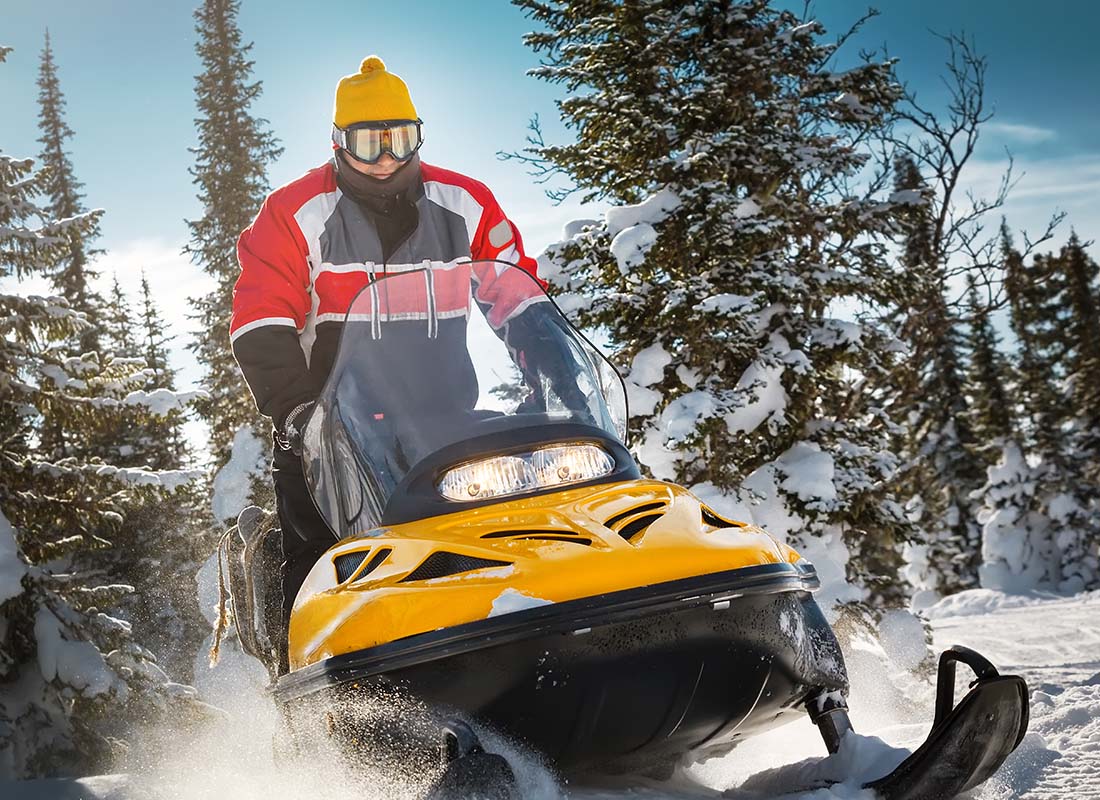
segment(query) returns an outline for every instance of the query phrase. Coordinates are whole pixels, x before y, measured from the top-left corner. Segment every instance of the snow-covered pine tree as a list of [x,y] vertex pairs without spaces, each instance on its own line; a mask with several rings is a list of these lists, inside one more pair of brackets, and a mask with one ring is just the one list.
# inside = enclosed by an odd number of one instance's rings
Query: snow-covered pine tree
[[[899,488],[907,498],[921,540],[910,551],[908,574],[927,593],[922,600],[975,585],[981,529],[976,517],[977,502],[973,493],[983,485],[987,461],[971,427],[972,416],[964,389],[963,334],[958,279],[968,272],[976,272],[983,286],[995,283],[997,240],[984,234],[989,213],[1003,206],[1013,182],[1011,158],[995,192],[990,196],[964,191],[966,170],[976,152],[985,125],[993,115],[984,98],[987,63],[968,36],[940,36],[947,49],[943,78],[948,94],[943,105],[925,107],[909,89],[897,109],[897,125],[891,129],[890,145],[895,149],[899,180],[921,186],[922,205],[915,221],[921,228],[915,241],[911,224],[903,260],[914,272],[918,285],[901,306],[902,322],[898,331],[910,352],[904,369],[910,376],[901,383],[909,393],[897,419],[907,431],[899,450],[905,461]],[[1055,215],[1040,241],[1050,236],[1060,217]]]
[[200,219],[188,222],[192,238],[185,251],[217,282],[211,294],[191,300],[200,333],[190,347],[205,368],[204,384],[211,398],[197,407],[210,427],[210,443],[216,464],[226,462],[235,433],[241,425],[260,426],[259,416],[226,340],[231,316],[232,289],[239,272],[236,256],[236,242],[242,230],[254,219],[269,189],[265,168],[283,152],[274,136],[267,129],[267,122],[252,115],[249,109],[262,92],[261,81],[250,82],[253,63],[247,57],[252,45],[243,43],[237,20],[240,0],[205,0],[195,12],[197,37],[196,49],[204,68],[195,83],[199,145],[193,149],[197,161],[191,171],[204,212]]
[[174,337],[169,335],[159,309],[153,296],[146,273],[142,269],[141,284],[141,349],[145,359],[145,365],[152,373],[152,377],[156,384],[174,390],[175,386],[176,370],[169,365],[168,345]]
[[[76,217],[87,211],[73,165],[66,151],[66,144],[74,135],[64,116],[65,102],[47,29],[41,58],[38,82],[39,90],[39,128],[42,135],[38,141],[43,145],[39,161],[45,169],[45,190],[49,201],[46,210],[54,220]],[[70,230],[67,256],[60,260],[51,277],[55,290],[67,299],[70,307],[84,315],[90,324],[84,328],[71,355],[100,351],[101,340],[100,314],[105,302],[91,284],[97,274],[90,263],[90,257],[96,253],[91,244],[99,235],[98,217],[92,217],[90,224],[79,230]]]
[[991,321],[991,304],[980,296],[976,279],[972,274],[967,276],[967,315],[969,323],[966,349],[969,353],[967,380],[967,395],[969,399],[970,427],[980,452],[992,463],[993,455],[1003,443],[1015,437],[1014,406],[1007,387],[1011,379],[1010,368],[1000,346],[1000,338]]
[[919,541],[908,550],[907,578],[921,591],[941,596],[977,585],[981,532],[971,494],[984,483],[986,464],[977,453],[964,384],[963,335],[957,315],[947,302],[948,266],[942,247],[942,222],[937,223],[937,199],[912,157],[904,154],[895,161],[895,187],[897,194],[915,199],[905,211],[905,241],[900,260],[912,287],[893,313],[899,318],[898,333],[909,353],[890,380],[900,390],[891,410],[896,420],[904,421],[904,432],[897,440],[897,452],[904,454],[905,468],[899,472],[898,490],[907,500],[910,516],[919,533]]
[[1056,389],[1056,365],[1049,346],[1055,288],[1041,272],[1042,258],[1028,267],[1024,257],[1014,245],[1006,225],[1001,224],[1000,251],[1011,326],[1017,345],[1014,391],[1019,420],[1019,439],[1006,441],[997,464],[988,469],[988,482],[975,494],[982,504],[979,519],[983,525],[981,586],[1013,592],[1056,587],[1060,578],[1059,559],[1054,540],[1056,526],[1048,515],[1048,499],[1057,494],[1062,483],[1062,454],[1065,448],[1061,422],[1065,417],[1064,402]]
[[1061,312],[1051,333],[1055,351],[1060,356],[1067,415],[1061,427],[1065,433],[1063,441],[1061,491],[1050,500],[1047,511],[1054,525],[1054,541],[1060,557],[1060,588],[1068,592],[1100,587],[1100,442],[1100,315],[1098,299],[1100,268],[1088,255],[1076,232],[1072,232],[1069,240],[1056,257],[1051,257],[1047,271],[1061,289],[1056,302]]
[[909,197],[890,198],[880,173],[858,189],[855,181],[870,159],[864,137],[883,125],[900,93],[889,63],[864,62],[840,72],[830,69],[837,45],[823,43],[821,25],[754,1],[515,0],[542,28],[525,39],[544,59],[534,76],[564,86],[569,95],[558,107],[576,142],[547,146],[537,128],[521,158],[545,175],[565,175],[586,198],[612,202],[605,220],[568,228],[567,240],[549,250],[547,268],[565,306],[580,325],[604,328],[628,369],[632,422],[640,462],[655,476],[684,482],[728,513],[754,519],[807,552],[822,571],[835,600],[900,600],[900,538],[906,526],[902,509],[885,489],[897,464],[889,449],[887,419],[871,379],[887,371],[892,357],[888,336],[871,320],[841,316],[837,309],[889,304],[897,279],[884,248]]
[[[157,491],[148,485],[187,480],[189,475],[120,470],[111,465],[68,458],[54,463],[43,456],[38,428],[46,405],[84,407],[89,399],[66,397],[65,385],[85,370],[85,360],[65,356],[59,345],[71,344],[87,329],[88,321],[62,298],[23,296],[16,291],[0,295],[0,778],[102,770],[120,745],[125,745],[130,726],[163,710],[179,715],[193,693],[169,681],[150,652],[135,641],[129,624],[105,612],[131,590],[73,567],[82,555],[103,542],[97,534],[117,525],[135,496]],[[48,188],[44,174],[33,172],[33,162],[0,154],[0,279],[47,274],[71,254],[72,243],[94,227],[95,215],[83,214],[59,220],[35,202]],[[0,63],[11,50],[0,46]]]
[[[207,629],[194,594],[194,577],[213,545],[201,487],[182,484],[169,499],[149,493],[134,498],[126,509],[124,521],[104,537],[110,539],[112,547],[98,550],[80,561],[81,565],[119,578],[134,587],[135,592],[123,598],[115,612],[131,623],[138,640],[152,650],[172,677],[190,681],[193,663]],[[171,341],[143,271],[137,315],[127,316],[128,358],[110,362],[113,374],[108,382],[88,380],[85,390],[99,405],[84,417],[83,431],[93,431],[98,444],[95,452],[115,466],[167,472],[186,470],[191,462],[184,430],[188,408],[196,393],[176,393],[175,372],[168,364],[167,342]],[[118,286],[104,320],[108,324],[116,309],[130,306]]]
[[127,358],[135,357],[139,350],[135,339],[133,321],[133,312],[119,281],[117,273],[112,275],[112,288],[101,313],[103,334],[105,338],[105,349],[114,355]]

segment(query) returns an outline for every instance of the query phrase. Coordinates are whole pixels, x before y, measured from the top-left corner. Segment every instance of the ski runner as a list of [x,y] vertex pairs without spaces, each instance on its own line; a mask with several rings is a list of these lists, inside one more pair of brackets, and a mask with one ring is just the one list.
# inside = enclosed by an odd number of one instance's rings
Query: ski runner
[[[489,189],[471,178],[421,162],[422,124],[403,79],[388,71],[380,58],[372,55],[363,61],[359,72],[339,80],[334,100],[333,159],[271,193],[237,244],[241,272],[235,287],[230,335],[233,351],[260,412],[273,420],[273,478],[284,560],[281,568],[283,631],[278,643],[285,672],[285,628],[295,596],[314,562],[334,542],[334,535],[317,512],[304,481],[300,459],[302,431],[335,357],[344,315],[353,297],[377,274],[433,266],[432,317],[439,337],[447,336],[447,324],[469,305],[471,287],[447,286],[447,280],[477,281],[483,295],[487,276],[446,268],[461,260],[496,259],[513,263],[536,275],[536,262],[525,254],[519,232],[502,211]],[[507,309],[508,343],[514,350],[523,349],[524,308]],[[431,374],[430,365],[418,365],[425,375]]]

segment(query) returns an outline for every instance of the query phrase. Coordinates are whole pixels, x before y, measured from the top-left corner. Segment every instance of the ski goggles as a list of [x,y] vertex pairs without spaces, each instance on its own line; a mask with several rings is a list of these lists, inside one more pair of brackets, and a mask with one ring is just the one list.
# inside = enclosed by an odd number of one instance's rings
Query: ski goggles
[[423,142],[421,127],[422,121],[418,119],[356,123],[345,129],[333,126],[333,142],[360,162],[371,164],[377,163],[384,153],[388,153],[397,161],[404,162],[410,159],[416,152]]

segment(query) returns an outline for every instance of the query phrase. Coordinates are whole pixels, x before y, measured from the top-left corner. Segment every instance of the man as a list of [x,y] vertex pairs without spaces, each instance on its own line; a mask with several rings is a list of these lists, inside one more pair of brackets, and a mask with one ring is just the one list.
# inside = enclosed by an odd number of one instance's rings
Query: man
[[315,561],[336,539],[317,513],[304,481],[300,462],[301,430],[332,366],[344,317],[350,302],[374,275],[431,264],[446,265],[461,259],[496,259],[516,263],[535,275],[535,261],[524,254],[519,234],[483,183],[419,161],[423,127],[404,82],[386,69],[381,59],[373,55],[363,61],[359,72],[339,81],[334,104],[334,159],[272,193],[237,244],[241,272],[234,291],[231,336],[233,351],[260,411],[273,420],[275,445],[272,470],[285,559],[282,569],[283,613],[286,622],[296,594]]

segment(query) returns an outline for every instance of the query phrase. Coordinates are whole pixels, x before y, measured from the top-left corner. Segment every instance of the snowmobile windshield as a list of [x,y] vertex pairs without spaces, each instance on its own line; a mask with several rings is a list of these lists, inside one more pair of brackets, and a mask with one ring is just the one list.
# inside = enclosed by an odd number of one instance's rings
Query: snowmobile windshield
[[572,327],[529,272],[501,261],[457,261],[380,275],[358,293],[347,312],[335,361],[303,437],[303,468],[318,509],[339,538],[360,535],[380,525],[456,511],[500,497],[546,490],[612,473],[616,461],[630,461],[623,446],[627,413],[623,381],[599,351]]

